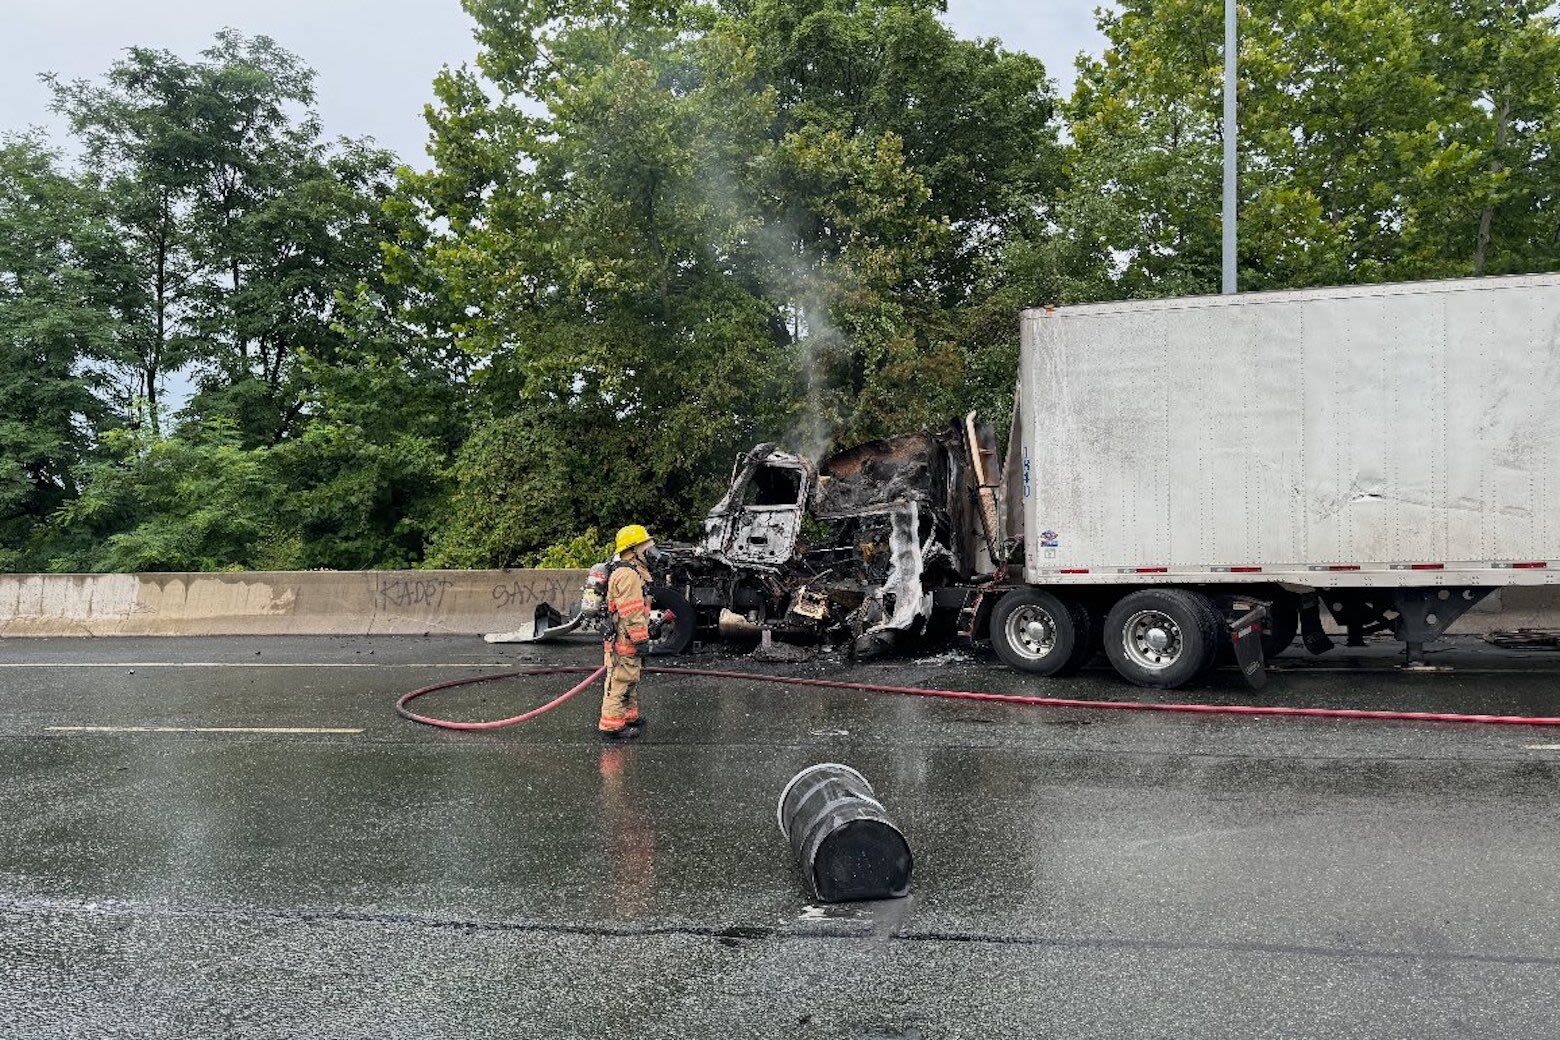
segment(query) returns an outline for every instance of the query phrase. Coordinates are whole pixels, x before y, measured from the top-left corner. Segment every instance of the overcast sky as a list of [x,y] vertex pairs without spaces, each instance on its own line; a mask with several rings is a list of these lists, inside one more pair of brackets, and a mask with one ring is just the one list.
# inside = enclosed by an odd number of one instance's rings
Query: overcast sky
[[[58,121],[48,110],[49,94],[36,77],[47,70],[71,78],[100,76],[127,45],[149,45],[193,58],[223,26],[272,37],[317,69],[318,106],[328,135],[371,136],[415,166],[424,166],[422,107],[431,97],[430,81],[443,64],[458,64],[475,56],[469,21],[457,0],[7,0],[0,35],[0,133],[39,125],[58,135]],[[1103,42],[1094,29],[1093,0],[949,0],[948,20],[961,35],[997,37],[1008,46],[1038,55],[1064,90],[1071,86],[1073,58],[1080,49],[1098,53]]]

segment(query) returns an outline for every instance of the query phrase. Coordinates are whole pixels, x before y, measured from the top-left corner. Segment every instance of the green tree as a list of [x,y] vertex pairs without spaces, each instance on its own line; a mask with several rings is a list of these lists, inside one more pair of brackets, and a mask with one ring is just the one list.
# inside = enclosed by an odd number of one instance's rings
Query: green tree
[[264,451],[246,450],[232,424],[220,421],[176,437],[158,438],[146,428],[112,430],[104,438],[102,458],[88,465],[81,493],[51,516],[46,533],[52,556],[49,569],[71,571],[207,571],[264,567],[269,562],[267,550],[275,535],[278,488],[266,471]]
[[778,104],[770,135],[780,162],[766,221],[788,240],[792,271],[806,276],[779,283],[788,310],[828,315],[827,323],[803,323],[824,335],[804,338],[811,429],[801,445],[816,451],[831,440],[854,440],[934,423],[974,406],[1006,412],[1018,337],[1013,313],[989,321],[992,297],[1019,297],[1027,305],[1056,298],[1029,258],[1047,250],[1062,169],[1053,92],[1041,62],[1028,54],[1006,51],[993,41],[959,39],[941,20],[941,0],[759,0],[727,4],[724,23],[754,48],[761,82],[775,90]]
[[[270,40],[225,33],[193,63],[162,51],[135,48],[100,82],[56,83],[56,99],[83,143],[83,195],[100,204],[101,247],[82,261],[117,320],[104,327],[99,352],[133,373],[134,391],[117,402],[135,429],[106,436],[91,463],[72,473],[81,493],[42,528],[40,553],[56,568],[103,569],[377,567],[420,563],[441,513],[450,458],[466,434],[465,388],[472,358],[452,345],[450,304],[416,276],[429,233],[411,208],[390,198],[390,156],[357,141],[324,142],[311,111],[314,72]],[[181,370],[194,376],[197,391],[165,433],[160,389],[170,373]]]
[[719,473],[737,446],[788,423],[796,368],[779,329],[781,316],[759,293],[760,270],[748,240],[761,228],[754,215],[755,172],[750,168],[772,115],[772,95],[752,89],[752,54],[731,36],[702,32],[710,12],[692,5],[657,9],[600,3],[553,19],[545,8],[518,3],[474,4],[487,83],[468,70],[446,72],[435,85],[440,104],[431,112],[433,171],[406,178],[406,192],[430,221],[448,225],[426,245],[426,269],[462,315],[453,328],[476,359],[480,426],[463,450],[456,507],[438,558],[450,563],[509,562],[595,523],[608,530],[631,518],[678,524],[712,499]]
[[356,141],[326,144],[312,110],[314,72],[272,40],[224,31],[196,62],[149,48],[132,48],[101,81],[54,82],[55,102],[84,144],[84,170],[104,191],[127,254],[114,279],[124,319],[119,347],[154,432],[160,428],[162,383],[168,374],[189,367],[199,388],[189,408],[195,417],[226,416],[234,420],[246,445],[273,444],[297,430],[307,392],[298,364],[305,354],[329,359],[341,348],[336,299],[378,275],[381,242],[394,236],[394,224],[384,207],[394,160],[388,153]]
[[388,281],[375,292],[363,285],[353,297],[343,298],[340,322],[341,346],[328,357],[304,354],[296,378],[307,387],[300,431],[267,450],[269,471],[282,492],[275,524],[280,534],[270,551],[271,566],[353,568],[400,567],[419,565],[443,519],[449,490],[447,473],[452,456],[467,435],[466,402],[470,357],[447,341],[427,334],[423,302]]
[[592,523],[607,531],[632,518],[683,531],[717,496],[734,450],[771,437],[817,453],[836,436],[854,438],[903,429],[988,397],[986,355],[1011,348],[1016,330],[963,316],[980,285],[1000,282],[1018,244],[1042,236],[1059,165],[1049,89],[1038,61],[954,37],[924,1],[638,5],[605,0],[562,7],[523,0],[468,0],[482,46],[477,68],[444,72],[430,114],[432,171],[403,179],[403,196],[435,233],[421,251],[418,272],[457,306],[450,328],[477,357],[477,428],[458,461],[454,519],[440,542],[439,559],[450,563],[513,562]]
[[794,132],[895,138],[905,163],[926,187],[925,213],[950,227],[928,264],[931,280],[945,303],[971,300],[980,263],[996,259],[1009,238],[1034,231],[1034,222],[1045,219],[1061,178],[1061,154],[1054,115],[1056,100],[1041,61],[1029,54],[1004,50],[996,41],[960,39],[939,17],[947,10],[945,0],[745,0],[729,5],[729,24],[753,45],[762,81],[776,91],[778,106],[772,135],[777,141]]
[[1445,0],[1414,4],[1418,23],[1430,30],[1438,56],[1436,71],[1442,107],[1420,146],[1427,159],[1416,170],[1421,189],[1411,195],[1419,203],[1403,227],[1414,258],[1433,266],[1436,256],[1465,258],[1467,274],[1552,270],[1560,265],[1560,24],[1554,3],[1519,0]]
[[121,247],[120,261],[99,272],[109,286],[120,319],[114,341],[114,359],[129,378],[119,394],[120,407],[155,432],[161,428],[163,387],[169,373],[179,370],[193,354],[185,318],[193,303],[197,265],[191,248],[188,209],[203,155],[196,126],[192,70],[165,53],[132,47],[127,58],[113,66],[103,87],[83,81],[66,83],[45,75],[55,94],[55,108],[67,117],[81,145],[88,180],[105,198],[105,214]]
[[36,525],[75,495],[80,468],[92,456],[94,429],[108,422],[108,410],[96,393],[104,380],[100,371],[115,329],[114,316],[91,265],[107,248],[107,230],[96,218],[94,197],[57,170],[56,157],[34,138],[24,137],[0,142],[0,400],[5,403],[0,415],[0,571],[37,565]]
[[[1549,4],[1445,0],[1305,0],[1298,3],[1255,0],[1241,6],[1241,217],[1239,253],[1243,289],[1554,268],[1560,260],[1556,223],[1555,135],[1560,96],[1560,40]],[[1211,0],[1130,0],[1099,20],[1111,46],[1100,59],[1084,59],[1069,111],[1074,142],[1063,219],[1080,252],[1113,270],[1105,291],[1127,297],[1215,291],[1218,282],[1222,7]]]

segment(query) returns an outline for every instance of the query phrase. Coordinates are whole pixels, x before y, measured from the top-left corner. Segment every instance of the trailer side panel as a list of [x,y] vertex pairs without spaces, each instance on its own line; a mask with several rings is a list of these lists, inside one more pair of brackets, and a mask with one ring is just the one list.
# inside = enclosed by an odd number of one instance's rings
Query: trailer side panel
[[1027,580],[1033,583],[1178,580],[1281,580],[1307,584],[1533,584],[1560,581],[1560,275],[1543,275],[1097,305],[1024,313],[1020,387],[1025,481],[1022,488]]

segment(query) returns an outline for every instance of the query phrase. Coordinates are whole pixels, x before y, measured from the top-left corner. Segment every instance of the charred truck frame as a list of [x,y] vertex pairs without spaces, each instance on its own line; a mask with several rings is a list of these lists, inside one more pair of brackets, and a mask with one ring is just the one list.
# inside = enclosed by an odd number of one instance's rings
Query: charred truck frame
[[971,418],[940,431],[910,434],[869,442],[829,456],[819,465],[766,443],[737,458],[728,492],[706,518],[703,542],[694,548],[672,551],[667,584],[691,603],[699,628],[729,637],[769,629],[786,637],[849,640],[858,656],[893,649],[904,636],[924,633],[950,604],[961,605],[971,582],[992,570],[996,543],[995,482],[987,487],[994,508],[983,514],[969,488],[979,486],[981,461],[997,457],[992,430]]
[[[679,653],[699,638],[756,639],[766,630],[788,640],[850,642],[855,654],[866,656],[895,648],[902,639],[942,627],[963,607],[972,587],[994,571],[999,558],[997,452],[992,430],[972,417],[943,429],[876,440],[830,455],[821,464],[763,443],[736,458],[727,493],[705,518],[703,539],[695,545],[665,544],[653,589],[652,648],[656,653]],[[493,641],[527,641],[598,625],[606,564],[591,569],[578,614],[566,621],[550,604],[538,608],[534,621],[518,632],[488,638]]]

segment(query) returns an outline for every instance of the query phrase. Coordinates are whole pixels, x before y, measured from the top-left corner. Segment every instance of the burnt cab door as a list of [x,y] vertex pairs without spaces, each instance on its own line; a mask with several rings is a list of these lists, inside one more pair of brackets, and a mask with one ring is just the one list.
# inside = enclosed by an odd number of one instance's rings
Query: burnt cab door
[[798,457],[777,451],[760,458],[749,456],[739,465],[727,497],[711,515],[706,525],[708,547],[733,563],[777,565],[794,556],[812,476],[805,463]]

